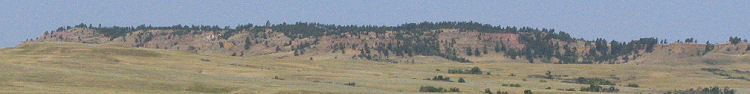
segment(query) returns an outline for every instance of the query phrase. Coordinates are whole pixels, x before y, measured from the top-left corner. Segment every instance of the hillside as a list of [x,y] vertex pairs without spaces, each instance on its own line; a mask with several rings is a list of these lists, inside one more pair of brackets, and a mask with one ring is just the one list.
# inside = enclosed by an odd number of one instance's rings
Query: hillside
[[[481,62],[526,61],[530,63],[581,64],[590,64],[601,63],[608,64],[625,63],[635,60],[640,56],[651,53],[659,47],[667,45],[665,40],[660,40],[656,38],[645,38],[627,42],[609,41],[602,39],[590,41],[572,38],[569,34],[551,29],[543,29],[494,26],[471,22],[425,22],[421,23],[412,23],[395,26],[365,26],[343,25],[330,25],[313,23],[277,24],[268,24],[260,26],[250,24],[238,26],[234,28],[213,26],[194,26],[178,25],[167,27],[155,27],[143,25],[135,27],[95,27],[91,25],[81,24],[74,27],[67,27],[46,33],[32,42],[73,42],[103,44],[119,44],[132,47],[143,47],[147,48],[188,50],[200,53],[233,56],[249,56],[279,53],[291,53],[295,56],[309,56],[321,54],[337,54],[342,57],[399,63],[408,63],[411,57],[418,56],[437,56],[458,62]],[[699,50],[705,50],[703,46],[692,47]]]

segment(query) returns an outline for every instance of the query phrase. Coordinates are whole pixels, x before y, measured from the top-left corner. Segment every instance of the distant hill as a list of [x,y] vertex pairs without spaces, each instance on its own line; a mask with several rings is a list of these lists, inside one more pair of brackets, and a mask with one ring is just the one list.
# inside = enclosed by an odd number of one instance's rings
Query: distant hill
[[[531,63],[580,64],[613,64],[644,61],[653,58],[641,58],[645,56],[659,55],[661,57],[679,57],[702,56],[718,48],[713,44],[699,44],[692,38],[683,42],[667,44],[667,41],[656,38],[643,38],[636,40],[623,42],[617,41],[608,41],[604,39],[588,40],[572,37],[568,34],[550,29],[542,29],[525,27],[495,26],[473,22],[423,22],[403,24],[396,26],[377,26],[335,25],[314,23],[274,24],[257,25],[249,24],[233,27],[176,25],[164,27],[156,27],[143,25],[127,27],[105,27],[82,24],[71,27],[62,27],[27,42],[75,42],[97,44],[115,44],[132,47],[187,50],[204,54],[216,54],[240,57],[281,53],[291,56],[308,56],[336,54],[337,57],[397,63],[408,63],[414,61],[413,56],[435,56],[458,62],[495,62],[512,60],[525,61]],[[737,38],[729,44],[722,44],[721,49],[727,49],[723,53],[743,54],[750,50],[742,40]]]
[[298,94],[302,93],[349,94],[369,93],[376,94],[408,94],[437,92],[467,94],[476,94],[490,92],[497,94],[520,94],[532,92],[542,94],[594,94],[607,93],[640,94],[722,92],[745,94],[750,91],[750,62],[750,46],[741,38],[731,37],[727,43],[698,43],[692,38],[671,43],[655,38],[646,38],[625,42],[609,41],[602,39],[588,40],[572,38],[568,34],[548,29],[540,29],[493,26],[470,22],[407,23],[399,26],[344,26],[309,23],[255,25],[242,25],[235,28],[212,26],[188,26],[154,27],[142,25],[135,27],[95,27],[83,24],[76,26],[64,27],[23,43],[17,47],[0,48],[0,93],[116,93],[203,94],[207,93],[268,94]]

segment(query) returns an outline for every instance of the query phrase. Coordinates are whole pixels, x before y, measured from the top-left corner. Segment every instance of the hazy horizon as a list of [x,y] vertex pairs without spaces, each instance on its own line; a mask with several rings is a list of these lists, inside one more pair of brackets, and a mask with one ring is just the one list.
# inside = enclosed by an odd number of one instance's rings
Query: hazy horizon
[[744,38],[750,38],[750,8],[750,1],[698,1],[676,2],[638,1],[594,1],[584,2],[562,1],[412,1],[336,1],[323,2],[303,1],[217,1],[213,2],[203,1],[98,1],[93,0],[75,1],[11,1],[1,0],[0,10],[0,47],[8,47],[15,46],[21,41],[39,36],[44,32],[56,29],[62,26],[72,26],[81,23],[109,26],[134,26],[142,24],[148,24],[156,26],[167,26],[181,24],[232,26],[249,23],[256,24],[264,24],[267,20],[273,23],[316,22],[326,24],[349,25],[380,25],[393,26],[405,23],[452,21],[471,21],[494,25],[542,28],[548,28],[569,33],[575,37],[590,40],[597,38],[604,38],[610,40],[624,41],[646,37],[666,38],[670,42],[694,36],[700,43],[707,41],[714,43],[725,43],[730,36],[738,36]]

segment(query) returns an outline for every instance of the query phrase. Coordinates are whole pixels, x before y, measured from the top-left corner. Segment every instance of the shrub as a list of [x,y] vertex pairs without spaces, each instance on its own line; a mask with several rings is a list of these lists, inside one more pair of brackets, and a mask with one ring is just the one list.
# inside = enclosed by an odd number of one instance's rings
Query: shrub
[[275,77],[272,79],[280,80],[284,80],[284,79],[277,76],[273,76]]
[[566,91],[576,91],[575,88],[568,88],[570,89],[566,89]]
[[484,92],[486,94],[493,94],[489,88],[486,88]]
[[472,70],[468,71],[472,74],[482,74],[482,72],[479,67],[476,67],[476,66],[470,69]]
[[449,89],[450,90],[447,90],[441,87],[427,86],[421,86],[419,90],[421,92],[460,92],[459,88],[454,87]]
[[503,91],[499,90],[495,93],[498,94],[510,94],[506,91]]
[[353,82],[347,82],[349,83],[345,83],[345,85],[351,86],[355,86],[357,84]]
[[640,86],[637,84],[630,83],[632,84],[628,84],[627,87],[632,87],[636,88]]
[[449,92],[460,92],[459,88],[453,87],[454,88],[450,88]]
[[605,85],[616,85],[615,83],[604,79],[598,78],[588,78],[580,77],[576,79],[576,83],[581,84],[588,84]]
[[419,90],[421,92],[442,92],[445,90],[441,87],[426,86],[421,86]]
[[521,85],[519,84],[502,84],[502,86],[513,87],[521,87]]
[[534,93],[530,90],[524,90],[524,94],[532,94]]
[[510,84],[510,87],[521,87],[521,85],[519,84]]
[[441,75],[437,75],[439,76],[435,76],[431,79],[429,80],[440,81],[452,82],[454,81],[451,81],[449,77],[445,77]]
[[[480,75],[483,74],[483,73],[479,67],[474,67],[470,69],[450,69],[449,68],[448,73],[455,74],[476,74]],[[486,74],[489,75],[489,74],[490,73]]]
[[590,86],[588,87],[583,87],[579,90],[581,91],[594,92],[617,92],[620,90],[616,88],[611,86],[608,88],[604,88],[601,86],[594,84],[590,84]]
[[465,80],[463,78],[459,78],[458,82],[461,83],[465,83]]

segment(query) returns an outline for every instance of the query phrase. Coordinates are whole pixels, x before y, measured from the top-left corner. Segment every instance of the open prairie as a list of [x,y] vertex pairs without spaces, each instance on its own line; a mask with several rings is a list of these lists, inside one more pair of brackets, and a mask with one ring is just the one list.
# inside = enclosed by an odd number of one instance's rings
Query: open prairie
[[[181,50],[170,50],[126,47],[113,44],[90,44],[59,42],[33,42],[10,48],[0,49],[0,93],[180,93],[229,93],[250,94],[324,93],[343,94],[356,93],[385,94],[418,93],[421,86],[431,86],[445,88],[458,88],[461,93],[472,94],[483,93],[486,88],[494,92],[498,90],[518,94],[530,89],[533,93],[552,94],[573,94],[598,93],[578,91],[584,87],[589,87],[589,84],[578,84],[573,81],[579,77],[590,78],[599,78],[614,83],[614,85],[601,85],[606,88],[614,87],[620,90],[616,93],[635,94],[658,94],[673,90],[684,90],[692,88],[715,86],[733,88],[740,94],[750,93],[750,79],[728,79],[728,77],[750,77],[750,58],[746,55],[727,55],[719,53],[713,53],[700,57],[685,58],[678,60],[657,60],[651,63],[605,64],[551,64],[518,62],[511,60],[492,62],[468,63],[460,63],[433,56],[415,56],[411,63],[391,63],[340,57],[335,54],[319,54],[300,56],[291,56],[293,52],[286,52],[246,57],[202,54]],[[481,69],[482,74],[462,74],[448,73],[452,70],[470,69],[474,67]],[[428,80],[440,75],[451,78],[446,80]],[[464,78],[465,83],[458,83],[459,78]],[[478,58],[493,58],[493,56],[475,57]],[[708,71],[709,67],[718,70]],[[636,83],[638,87],[628,86]],[[731,76],[718,75],[723,73]],[[572,87],[573,91],[566,91]]]

